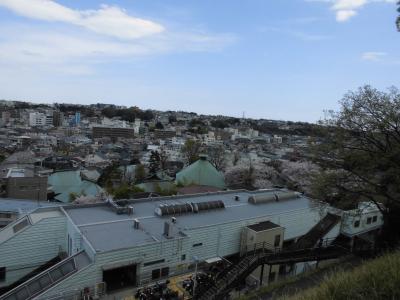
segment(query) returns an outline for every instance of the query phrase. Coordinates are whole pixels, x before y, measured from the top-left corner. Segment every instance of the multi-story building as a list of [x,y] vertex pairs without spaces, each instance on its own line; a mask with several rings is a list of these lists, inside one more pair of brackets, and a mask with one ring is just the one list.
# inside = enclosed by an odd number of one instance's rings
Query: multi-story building
[[58,111],[54,111],[53,114],[53,126],[58,127],[62,126],[64,121],[64,114],[62,112]]
[[105,137],[116,138],[134,138],[135,134],[135,130],[132,128],[112,127],[94,127],[93,126],[92,131],[93,138],[101,138]]
[[29,114],[29,125],[34,127],[37,126],[52,126],[53,124],[53,116],[52,114],[48,114],[36,112],[32,112],[30,113]]
[[[343,228],[342,224],[347,223],[347,214],[331,208],[325,204],[286,190],[268,190],[252,191],[238,190],[233,191],[149,199],[125,200],[119,204],[112,201],[103,204],[40,208],[25,217],[10,224],[0,232],[0,269],[3,275],[0,279],[0,288],[10,286],[14,288],[0,299],[43,299],[72,297],[86,291],[105,289],[109,295],[116,291],[148,284],[170,276],[193,271],[195,264],[237,257],[261,246],[268,251],[299,245],[306,250],[324,240],[329,243],[343,231],[350,240],[358,233]],[[265,277],[265,282],[273,282],[278,278],[278,274],[285,273],[286,269],[270,263],[266,272],[261,272],[260,279]],[[368,228],[369,232],[377,231],[382,224],[380,210],[371,208],[368,212],[372,224]],[[315,256],[308,256],[308,262],[297,262],[295,270],[302,270],[306,264],[315,263]],[[352,219],[348,226],[361,226]],[[318,249],[315,255],[324,253]]]
[[176,136],[176,132],[173,130],[154,130],[154,137],[157,139],[166,139],[171,138]]

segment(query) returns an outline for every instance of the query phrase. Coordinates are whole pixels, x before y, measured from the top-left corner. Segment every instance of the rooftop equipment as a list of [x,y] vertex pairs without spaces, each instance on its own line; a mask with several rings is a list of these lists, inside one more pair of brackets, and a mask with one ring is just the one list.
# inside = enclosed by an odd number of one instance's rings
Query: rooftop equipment
[[294,192],[278,191],[280,192],[273,193],[269,193],[255,194],[251,196],[248,198],[248,202],[252,204],[258,204],[272,202],[277,202],[279,201],[293,199],[298,197],[298,194]]
[[140,221],[138,219],[134,219],[134,226],[133,224],[134,228],[135,229],[139,229],[140,225]]
[[181,204],[160,204],[155,210],[155,214],[159,216],[176,215],[191,213],[197,213],[201,211],[205,211],[215,209],[220,209],[225,207],[223,200],[216,200],[214,201],[185,203]]
[[130,205],[130,206],[127,207],[127,209],[128,215],[132,215],[134,212],[134,207]]

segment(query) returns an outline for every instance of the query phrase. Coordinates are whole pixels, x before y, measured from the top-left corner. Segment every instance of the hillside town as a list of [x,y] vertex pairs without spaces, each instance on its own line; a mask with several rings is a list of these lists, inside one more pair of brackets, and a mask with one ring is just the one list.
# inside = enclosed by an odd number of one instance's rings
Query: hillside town
[[101,104],[86,106],[61,104],[49,105],[39,105],[21,102],[1,101],[1,126],[0,131],[2,186],[1,196],[9,198],[28,199],[66,203],[93,203],[100,202],[109,197],[117,199],[150,195],[170,195],[223,190],[227,188],[243,188],[254,189],[284,186],[303,192],[309,192],[307,179],[316,168],[308,158],[308,148],[311,143],[316,143],[316,125],[290,122],[200,115],[194,113],[145,110]]
[[120,0],[0,0],[0,300],[391,300],[400,299],[400,50],[400,0],[197,1],[157,0],[142,1]]
[[[203,115],[184,112],[145,110],[102,104],[84,106],[65,104],[46,105],[23,102],[1,101],[1,145],[0,252],[0,300],[57,299],[169,299],[229,299],[318,268],[320,262],[333,264],[350,255],[375,253],[377,240],[384,222],[380,204],[361,198],[356,206],[339,208],[313,196],[315,177],[322,172],[310,153],[324,141],[321,131],[326,125]],[[28,248],[33,249],[30,255],[21,253]]]

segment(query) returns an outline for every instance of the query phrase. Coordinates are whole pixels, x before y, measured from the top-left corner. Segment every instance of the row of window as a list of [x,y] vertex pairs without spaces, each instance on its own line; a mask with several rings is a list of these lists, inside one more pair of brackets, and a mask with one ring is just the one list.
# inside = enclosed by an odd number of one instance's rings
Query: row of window
[[4,218],[9,219],[13,216],[12,215],[11,213],[0,213],[0,218]]
[[25,191],[38,190],[39,187],[36,185],[32,186],[19,186],[19,190],[21,191]]
[[[368,217],[366,223],[369,224],[377,222],[377,217],[376,215],[372,217]],[[356,228],[360,226],[360,220],[356,220],[354,223],[354,227]]]

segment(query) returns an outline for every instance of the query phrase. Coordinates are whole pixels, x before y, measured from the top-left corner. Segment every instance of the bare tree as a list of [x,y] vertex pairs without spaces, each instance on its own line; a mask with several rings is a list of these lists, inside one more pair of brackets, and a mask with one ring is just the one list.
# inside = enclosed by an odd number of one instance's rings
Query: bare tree
[[191,164],[197,160],[198,160],[201,149],[201,143],[195,140],[189,139],[187,139],[181,151],[186,160],[188,164]]
[[165,170],[166,168],[167,161],[169,160],[169,157],[166,151],[162,148],[161,148],[159,152],[160,164],[160,168],[161,170]]
[[220,171],[224,169],[226,164],[225,150],[223,146],[221,145],[214,147],[209,147],[207,153],[208,151],[208,158],[210,162],[216,169]]

